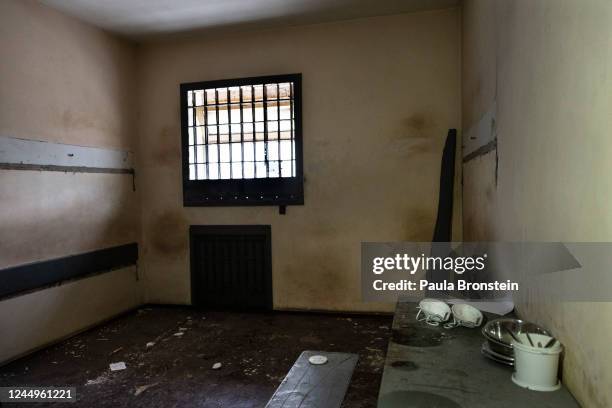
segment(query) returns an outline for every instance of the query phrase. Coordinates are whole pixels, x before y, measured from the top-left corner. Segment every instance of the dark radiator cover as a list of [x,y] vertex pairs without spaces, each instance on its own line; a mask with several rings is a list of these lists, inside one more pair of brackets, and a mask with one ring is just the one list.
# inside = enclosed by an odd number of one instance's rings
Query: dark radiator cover
[[190,226],[190,244],[192,305],[216,309],[236,308],[241,309],[272,309],[271,231],[271,227],[267,225],[226,225],[222,226]]

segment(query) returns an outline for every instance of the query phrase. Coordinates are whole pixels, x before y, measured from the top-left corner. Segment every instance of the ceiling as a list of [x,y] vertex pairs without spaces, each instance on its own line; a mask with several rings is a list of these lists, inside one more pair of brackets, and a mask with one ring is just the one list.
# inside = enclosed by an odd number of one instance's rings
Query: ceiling
[[195,30],[236,30],[262,28],[278,26],[308,24],[331,21],[453,7],[457,5],[460,0],[40,0],[51,7],[107,30],[134,39],[141,39],[152,36],[185,32]]

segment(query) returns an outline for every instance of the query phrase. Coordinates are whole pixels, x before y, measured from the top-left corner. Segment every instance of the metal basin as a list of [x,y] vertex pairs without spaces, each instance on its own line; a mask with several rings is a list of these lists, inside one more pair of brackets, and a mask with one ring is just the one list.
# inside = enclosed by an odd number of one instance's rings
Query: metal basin
[[513,338],[510,333],[511,331],[515,334],[528,333],[541,334],[550,336],[549,332],[534,323],[523,321],[519,319],[505,318],[502,318],[490,321],[482,328],[482,333],[488,342],[490,347],[493,351],[510,357],[514,357],[514,351],[512,345]]

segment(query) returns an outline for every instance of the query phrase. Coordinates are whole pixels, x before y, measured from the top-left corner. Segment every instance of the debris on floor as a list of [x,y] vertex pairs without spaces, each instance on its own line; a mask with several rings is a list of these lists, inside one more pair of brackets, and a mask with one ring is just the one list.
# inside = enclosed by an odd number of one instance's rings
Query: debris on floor
[[125,363],[126,362],[117,362],[115,363],[111,363],[109,366],[111,371],[118,371],[125,370],[127,367]]
[[[351,316],[352,322],[346,322],[347,315],[275,312],[239,312],[199,311],[192,308],[156,307],[144,313],[130,313],[38,352],[0,367],[0,385],[46,384],[50,377],[63,384],[78,387],[78,406],[102,408],[130,407],[141,408],[191,407],[196,405],[208,408],[241,408],[264,407],[305,347],[328,352],[346,352],[358,354],[362,357],[356,367],[344,403],[346,408],[374,408],[384,362],[377,358],[385,352],[391,331],[379,329],[381,325],[390,326],[391,316]],[[109,370],[109,363],[123,362],[127,369],[116,371]],[[158,384],[135,396],[136,389],[153,383]],[[180,327],[188,327],[181,337],[172,336]],[[124,348],[110,357],[109,353],[120,347]],[[315,339],[321,343],[300,341]],[[151,348],[146,348],[147,343],[155,343]],[[218,362],[221,368],[211,369]],[[383,350],[375,352],[365,347]]]
[[120,347],[115,349],[108,355],[112,355],[122,350],[123,348],[124,347]]
[[155,344],[155,342],[148,342],[147,341],[146,346],[147,349],[152,348]]
[[134,396],[137,396],[141,394],[147,390],[148,389],[157,385],[159,383],[152,383],[154,384],[150,384],[139,386],[137,386],[134,392]]
[[103,374],[98,377],[92,380],[87,380],[87,383],[86,381],[85,386],[96,385],[104,384],[110,380],[106,375]]
[[222,363],[218,362],[213,364],[212,369],[217,370],[221,368],[222,367]]

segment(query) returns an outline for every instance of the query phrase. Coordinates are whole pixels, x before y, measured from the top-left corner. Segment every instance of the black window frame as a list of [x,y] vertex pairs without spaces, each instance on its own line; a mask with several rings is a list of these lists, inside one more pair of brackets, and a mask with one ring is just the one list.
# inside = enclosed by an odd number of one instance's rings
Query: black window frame
[[[180,84],[180,105],[181,113],[183,200],[184,206],[217,206],[300,205],[304,205],[303,169],[302,110],[302,89],[301,85],[302,77],[301,73],[205,81]],[[293,82],[294,135],[295,149],[295,177],[205,180],[189,180],[189,155],[188,110],[187,95],[188,91],[206,89],[244,86],[265,84]]]

